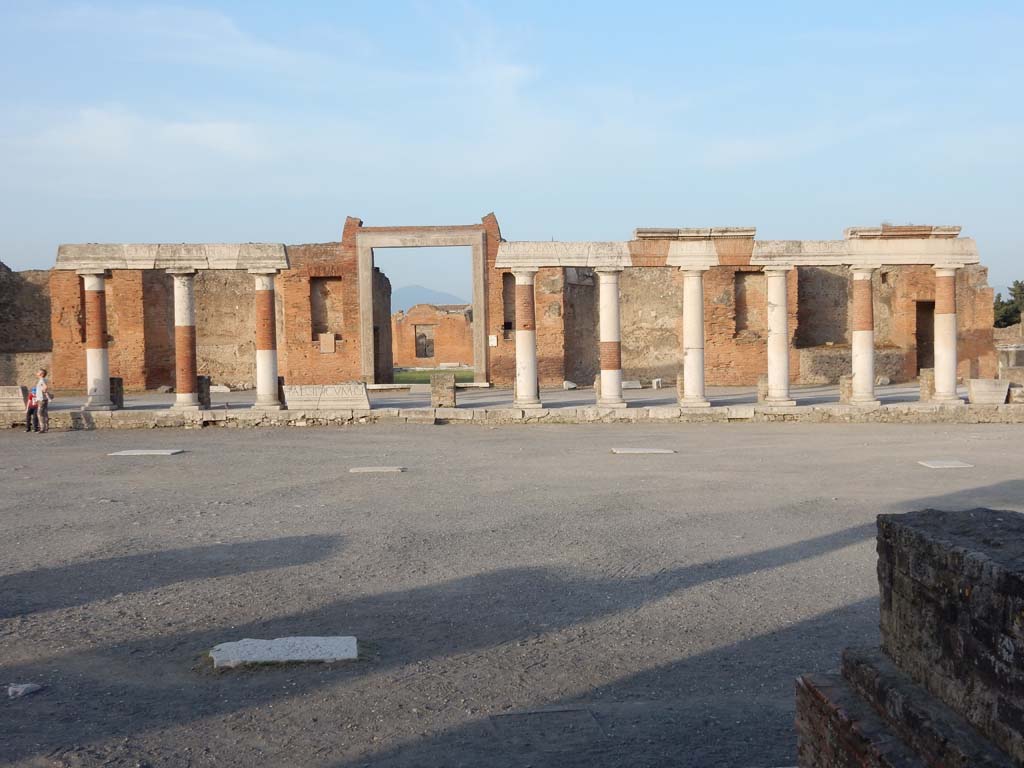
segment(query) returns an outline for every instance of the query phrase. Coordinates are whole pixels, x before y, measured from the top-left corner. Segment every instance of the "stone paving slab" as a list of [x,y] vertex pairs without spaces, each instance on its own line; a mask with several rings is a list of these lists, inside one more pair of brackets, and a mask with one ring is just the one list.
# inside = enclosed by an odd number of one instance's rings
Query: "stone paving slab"
[[931,469],[973,468],[974,465],[958,460],[935,459],[933,460],[922,460],[917,463]]
[[246,639],[218,644],[209,653],[215,668],[231,668],[250,665],[303,662],[315,662],[328,663],[346,660],[355,660],[358,656],[357,638],[350,636],[295,636],[272,639]]
[[171,456],[181,454],[185,451],[181,449],[132,449],[109,453],[108,456]]

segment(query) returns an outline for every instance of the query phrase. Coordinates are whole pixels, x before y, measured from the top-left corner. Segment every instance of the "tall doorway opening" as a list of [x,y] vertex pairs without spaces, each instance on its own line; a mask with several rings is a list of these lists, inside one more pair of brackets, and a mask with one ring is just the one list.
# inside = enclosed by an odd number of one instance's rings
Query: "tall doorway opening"
[[934,317],[935,301],[917,301],[916,306],[916,325],[915,332],[916,354],[916,365],[918,374],[922,368],[934,368]]
[[[438,370],[455,371],[457,382],[489,382],[486,327],[487,276],[486,271],[486,231],[479,225],[448,227],[363,228],[357,233],[362,367],[363,379],[369,383],[427,383],[431,372]],[[379,289],[374,291],[375,269],[378,276],[387,276],[391,284],[389,307],[376,306],[388,301]],[[390,337],[390,349],[382,350],[385,337]],[[386,321],[389,333],[380,333],[380,325]],[[373,343],[375,325],[380,341]]]

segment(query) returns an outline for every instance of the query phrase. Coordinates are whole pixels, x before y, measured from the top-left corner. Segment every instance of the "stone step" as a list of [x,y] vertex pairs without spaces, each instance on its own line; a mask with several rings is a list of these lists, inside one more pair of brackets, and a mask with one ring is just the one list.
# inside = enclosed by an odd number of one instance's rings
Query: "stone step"
[[807,674],[798,678],[796,684],[796,727],[798,735],[798,765],[802,768],[929,768],[898,736],[890,730],[870,705],[855,693],[851,687],[838,675],[826,674]]
[[1011,768],[1017,764],[1007,755],[998,749],[962,717],[904,674],[878,648],[862,649],[848,648],[842,654],[842,675],[848,685],[881,716],[890,730],[897,735],[923,759],[926,765],[947,768]]

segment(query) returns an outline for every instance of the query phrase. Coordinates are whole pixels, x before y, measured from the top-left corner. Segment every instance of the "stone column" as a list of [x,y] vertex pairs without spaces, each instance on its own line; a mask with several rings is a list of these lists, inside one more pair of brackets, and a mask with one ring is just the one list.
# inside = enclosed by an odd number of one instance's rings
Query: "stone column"
[[84,302],[86,337],[85,345],[86,353],[86,376],[87,398],[83,410],[115,410],[110,394],[110,375],[105,287],[105,272],[79,272],[84,282]]
[[177,409],[196,410],[200,407],[197,389],[197,364],[196,341],[194,285],[196,271],[189,269],[169,269],[167,273],[173,276],[174,290],[175,384],[175,402],[172,408]]
[[255,301],[256,397],[255,408],[267,410],[278,410],[282,408],[278,393],[278,363],[276,337],[274,278],[277,270],[265,271],[250,270],[255,277]]
[[705,345],[703,276],[705,269],[683,269],[683,285],[683,394],[679,404],[684,407],[706,407],[711,406],[705,395],[704,349]]
[[626,407],[622,392],[621,337],[619,294],[619,286],[621,270],[598,270],[599,286],[599,352],[600,374],[600,394],[598,405],[606,407]]
[[539,399],[534,290],[536,269],[513,270],[515,282],[515,333],[516,371],[514,405],[520,408],[541,408],[541,403]]
[[956,303],[956,267],[934,267],[935,275],[934,344],[934,370],[935,388],[933,400],[937,402],[958,403],[962,402],[957,393],[957,326]]
[[791,406],[796,404],[789,396],[789,343],[787,297],[787,276],[791,266],[777,267],[773,266],[764,268],[766,279],[767,315],[768,327],[767,351],[768,365],[768,393],[764,404],[772,406]]
[[872,278],[876,267],[852,267],[853,278],[852,289],[852,392],[850,403],[857,405],[879,405],[874,389],[875,374],[874,363],[874,334]]

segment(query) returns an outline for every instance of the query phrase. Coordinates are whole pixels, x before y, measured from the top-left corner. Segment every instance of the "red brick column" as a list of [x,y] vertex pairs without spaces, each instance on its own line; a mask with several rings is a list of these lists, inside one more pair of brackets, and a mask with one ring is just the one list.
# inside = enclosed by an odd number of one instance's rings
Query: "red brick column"
[[199,408],[199,400],[197,390],[197,361],[194,286],[195,270],[168,270],[174,281],[175,351],[175,399],[174,408],[194,410]]
[[278,393],[278,364],[276,334],[274,278],[277,270],[272,271],[250,271],[255,277],[255,314],[256,388],[257,392],[255,408],[274,410],[283,408]]
[[526,270],[513,270],[516,284],[515,348],[516,352],[516,370],[514,400],[514,405],[523,408],[541,408],[537,375],[537,357],[535,311],[535,300],[534,296],[536,269]]
[[852,292],[852,387],[851,404],[864,406],[878,404],[875,394],[873,295],[872,280],[875,270],[874,266],[864,267],[858,266],[852,268],[853,275]]
[[85,344],[86,356],[86,376],[87,398],[84,410],[114,410],[110,395],[110,376],[105,281],[105,271],[97,272],[79,272],[84,282],[84,296],[86,340]]
[[957,318],[956,295],[956,267],[943,267],[935,266],[934,351],[934,367],[935,389],[933,400],[953,404],[963,403],[957,393]]

